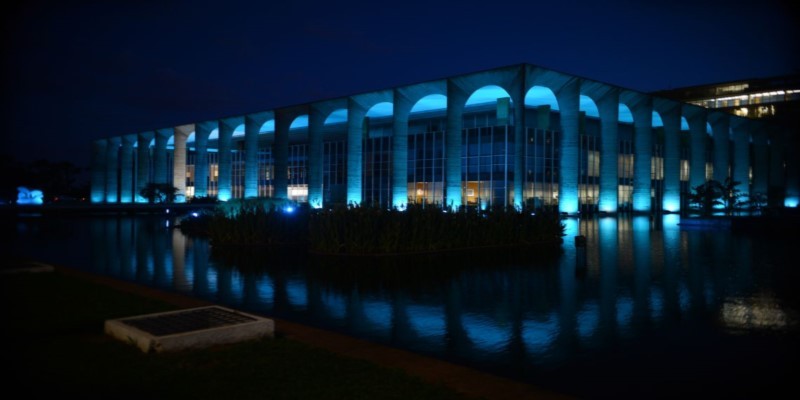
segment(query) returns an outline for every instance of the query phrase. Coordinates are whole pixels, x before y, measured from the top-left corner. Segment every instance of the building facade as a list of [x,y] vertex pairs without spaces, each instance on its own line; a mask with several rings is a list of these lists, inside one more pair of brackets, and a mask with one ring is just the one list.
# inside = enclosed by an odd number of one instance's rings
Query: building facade
[[457,207],[522,206],[551,207],[568,214],[599,211],[676,212],[687,206],[685,193],[710,179],[739,181],[743,194],[775,194],[773,201],[795,206],[798,196],[797,175],[786,161],[793,156],[780,144],[785,132],[767,122],[627,89],[526,64],[521,64],[399,87],[231,117],[108,138],[93,142],[92,203],[146,202],[140,191],[150,183],[173,184],[183,199],[211,197],[224,201],[234,198],[263,197],[289,198],[318,208],[336,204],[362,204],[402,208],[412,203]]

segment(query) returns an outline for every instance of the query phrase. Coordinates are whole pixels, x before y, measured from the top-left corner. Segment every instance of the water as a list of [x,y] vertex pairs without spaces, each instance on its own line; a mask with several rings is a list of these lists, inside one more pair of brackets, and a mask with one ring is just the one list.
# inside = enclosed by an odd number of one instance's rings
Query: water
[[[795,265],[797,237],[734,234],[724,229],[681,229],[677,215],[649,217],[566,219],[567,235],[558,253],[537,252],[526,257],[435,256],[385,260],[321,259],[259,251],[219,252],[202,239],[187,237],[174,227],[175,219],[164,216],[28,217],[6,220],[3,230],[12,237],[4,253],[26,256],[206,299],[240,309],[312,325],[436,357],[585,398],[650,398],[697,395],[715,398],[754,398],[791,389],[790,371],[798,367],[798,271]],[[586,237],[586,248],[575,248],[575,235]]]

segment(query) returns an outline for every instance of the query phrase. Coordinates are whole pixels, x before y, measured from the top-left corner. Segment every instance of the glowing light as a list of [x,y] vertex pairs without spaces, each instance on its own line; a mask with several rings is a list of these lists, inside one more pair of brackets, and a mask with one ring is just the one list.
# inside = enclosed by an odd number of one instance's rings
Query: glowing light
[[305,283],[299,280],[291,280],[286,286],[287,301],[292,305],[295,306],[305,307],[307,304],[308,295],[307,290]]
[[324,125],[334,124],[338,124],[346,122],[348,117],[348,109],[338,109],[332,112],[331,112],[329,116],[325,119]]
[[275,131],[275,123],[274,119],[272,119],[267,121],[263,124],[259,130],[260,135],[261,134],[273,132]]
[[293,120],[290,126],[290,130],[303,128],[308,127],[308,115],[300,115]]
[[424,305],[410,305],[407,309],[409,318],[408,321],[412,328],[421,336],[443,336],[446,332],[446,328],[445,323],[446,319],[443,311],[441,307],[428,306]]
[[571,214],[576,214],[578,211],[578,196],[577,189],[570,191],[573,193],[567,193],[567,189],[564,189],[564,191],[560,197],[559,206],[559,211],[564,213]]
[[43,191],[36,189],[30,189],[21,186],[17,188],[18,192],[17,204],[30,205],[39,205],[43,204]]
[[662,221],[662,226],[665,227],[677,227],[680,222],[680,216],[677,214],[668,214],[663,216]]
[[680,201],[679,196],[675,195],[669,196],[665,194],[662,204],[663,209],[665,212],[674,213],[680,211]]
[[537,320],[525,320],[523,323],[522,337],[527,349],[533,352],[542,353],[546,351],[554,343],[559,331],[557,319],[553,315],[549,315],[546,319],[541,321]]
[[577,314],[578,332],[579,336],[583,338],[591,337],[597,329],[599,324],[599,307],[595,302],[585,304],[582,310]]
[[789,319],[779,303],[774,299],[770,297],[755,297],[753,298],[728,298],[722,306],[720,317],[725,325],[731,328],[762,329],[781,329],[788,325]]
[[245,128],[243,124],[238,126],[234,129],[234,130],[232,134],[233,137],[241,137],[245,135]]
[[787,207],[794,208],[798,207],[798,204],[800,201],[797,197],[786,197],[784,201],[784,206]]
[[287,206],[284,208],[284,212],[290,214],[294,212],[295,210],[296,209],[292,206]]
[[659,113],[653,110],[652,115],[652,127],[654,128],[659,127],[663,127],[663,122],[661,118]]
[[580,95],[580,99],[579,110],[585,112],[585,116],[599,118],[599,111],[594,101],[589,97],[584,95]]
[[533,86],[528,92],[525,97],[524,103],[528,106],[532,106],[549,105],[552,111],[558,111],[559,108],[557,100],[553,92],[548,88],[540,86]]
[[475,91],[467,100],[465,105],[470,106],[495,102],[499,98],[511,97],[503,88],[495,85],[488,85],[490,86],[485,86]]
[[393,115],[393,104],[388,102],[384,102],[373,105],[367,112],[365,116],[372,118],[388,117]]
[[406,209],[406,198],[395,198],[393,201],[393,207],[399,211],[405,211]]
[[198,217],[199,215],[199,213],[197,212],[192,212],[191,215],[193,217]]
[[439,94],[434,94],[426,96],[421,99],[412,107],[410,112],[411,114],[435,110],[446,109],[447,103],[447,97],[443,95]]
[[620,122],[629,123],[633,123],[633,118],[632,113],[628,107],[624,104],[620,103],[618,109],[618,121]]

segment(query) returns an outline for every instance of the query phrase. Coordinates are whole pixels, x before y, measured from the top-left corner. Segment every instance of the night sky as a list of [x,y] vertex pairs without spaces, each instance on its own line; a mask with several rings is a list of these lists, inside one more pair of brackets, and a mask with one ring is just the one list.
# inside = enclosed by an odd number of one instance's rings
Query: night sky
[[739,4],[735,1],[594,1],[584,4],[561,1],[542,3],[534,1],[398,1],[394,7],[381,2],[249,1],[225,0],[212,7],[198,1],[60,1],[56,2],[22,1],[3,10],[3,142],[0,152],[24,161],[39,159],[71,162],[88,168],[92,140],[253,112],[429,80],[524,62],[644,92],[692,85],[800,73],[800,24],[788,1],[762,0]]

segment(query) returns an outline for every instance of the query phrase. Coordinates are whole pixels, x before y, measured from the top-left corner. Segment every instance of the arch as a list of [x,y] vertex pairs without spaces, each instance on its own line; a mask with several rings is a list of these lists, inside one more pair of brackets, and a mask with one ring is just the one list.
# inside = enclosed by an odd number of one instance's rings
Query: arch
[[544,105],[548,105],[552,111],[558,111],[559,107],[557,99],[554,93],[550,88],[542,86],[532,86],[527,92],[524,99],[524,105],[534,107]]
[[217,128],[215,128],[210,131],[208,139],[209,141],[214,140],[219,138],[219,129]]
[[579,97],[579,110],[584,112],[587,117],[592,117],[599,118],[599,111],[595,101],[590,97],[586,95],[582,94]]
[[652,113],[652,127],[654,128],[663,127],[663,122],[661,117],[659,113],[658,112],[654,110]]
[[245,127],[244,123],[241,124],[236,126],[233,131],[232,136],[233,137],[244,137],[245,133]]
[[506,90],[499,86],[495,85],[486,85],[475,90],[467,99],[465,105],[466,107],[475,106],[496,102],[498,98],[510,98],[512,97]]
[[323,125],[338,124],[346,123],[348,119],[348,112],[347,108],[339,108],[341,109],[336,109],[331,112],[325,119]]
[[364,116],[371,118],[378,118],[392,116],[394,107],[393,103],[389,102],[379,102],[370,107],[366,112]]
[[619,102],[618,111],[618,121],[621,123],[626,123],[633,124],[633,115],[629,107],[625,104]]
[[259,134],[272,133],[276,132],[275,131],[275,122],[274,117],[273,119],[269,119],[263,123],[259,129]]
[[309,116],[307,114],[297,115],[290,124],[289,128],[290,132],[292,130],[306,128],[308,127],[309,120]]
[[425,96],[421,98],[411,107],[410,114],[446,109],[447,105],[447,98],[445,95],[436,93],[438,94],[430,94]]

